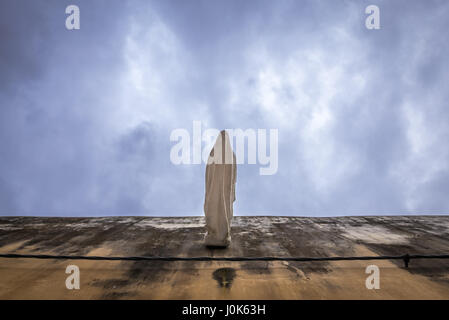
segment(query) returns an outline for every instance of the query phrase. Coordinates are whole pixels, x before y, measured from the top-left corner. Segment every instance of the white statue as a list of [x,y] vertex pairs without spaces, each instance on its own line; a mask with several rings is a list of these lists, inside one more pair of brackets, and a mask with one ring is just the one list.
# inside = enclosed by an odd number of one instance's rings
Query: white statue
[[208,246],[215,246],[226,247],[230,244],[231,238],[230,228],[233,215],[233,203],[235,199],[236,165],[236,158],[231,146],[228,134],[225,130],[222,130],[216,141],[214,146],[210,153],[206,169],[206,181],[204,210],[206,219],[206,226],[207,232],[205,238],[205,244]]

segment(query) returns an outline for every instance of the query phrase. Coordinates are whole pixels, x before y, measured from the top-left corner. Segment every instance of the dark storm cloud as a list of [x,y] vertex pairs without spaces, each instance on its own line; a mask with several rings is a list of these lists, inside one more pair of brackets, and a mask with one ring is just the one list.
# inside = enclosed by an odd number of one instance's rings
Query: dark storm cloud
[[[238,166],[236,214],[321,215],[447,213],[449,209],[448,192],[449,135],[448,88],[447,76],[449,49],[447,37],[449,5],[446,1],[174,1],[7,1],[0,2],[0,105],[0,215],[202,215],[204,165],[173,165],[170,161],[170,132],[182,127],[192,132],[192,120],[201,120],[204,128],[279,128],[279,169],[275,176],[260,176],[258,165]],[[81,30],[65,30],[65,7],[71,3],[79,5],[81,12]],[[365,29],[365,6],[376,3],[381,9],[381,30]]]

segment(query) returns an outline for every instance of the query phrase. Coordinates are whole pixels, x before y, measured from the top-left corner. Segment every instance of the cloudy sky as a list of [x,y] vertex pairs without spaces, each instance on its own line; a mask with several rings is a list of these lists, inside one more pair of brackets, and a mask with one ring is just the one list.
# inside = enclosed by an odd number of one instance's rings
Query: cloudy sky
[[[308,216],[424,214],[449,214],[449,1],[398,1],[202,0],[183,1],[55,0],[1,0],[0,10],[0,215],[98,216],[103,215],[203,215],[205,165],[175,165],[170,162],[170,132],[181,127],[191,132],[193,120],[200,120],[204,128],[279,129],[279,167],[276,175],[260,176],[258,165],[239,164],[236,191],[235,215],[299,215]],[[65,27],[65,7],[71,4],[79,5],[82,29],[69,31]],[[367,30],[365,8],[372,3],[380,7],[381,30]]]

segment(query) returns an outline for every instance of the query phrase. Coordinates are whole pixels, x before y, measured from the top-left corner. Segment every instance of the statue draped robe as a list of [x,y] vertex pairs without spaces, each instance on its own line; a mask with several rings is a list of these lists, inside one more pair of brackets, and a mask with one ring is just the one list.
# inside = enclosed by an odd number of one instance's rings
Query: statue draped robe
[[214,246],[227,247],[231,241],[231,222],[233,215],[233,204],[235,200],[236,166],[236,158],[231,146],[228,134],[224,129],[218,136],[214,146],[210,153],[206,167],[205,196],[204,209],[206,221],[206,228],[207,232],[204,239],[206,246]]

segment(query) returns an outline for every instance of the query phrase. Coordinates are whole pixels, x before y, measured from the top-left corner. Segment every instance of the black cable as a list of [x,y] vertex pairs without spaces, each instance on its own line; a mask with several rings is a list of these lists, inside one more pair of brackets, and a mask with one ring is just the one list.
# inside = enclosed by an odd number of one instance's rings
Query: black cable
[[449,259],[449,254],[411,255],[407,254],[398,256],[354,256],[344,257],[340,256],[328,257],[275,257],[271,256],[263,257],[210,257],[206,256],[194,257],[172,257],[150,256],[101,256],[61,255],[29,254],[0,254],[0,258],[13,258],[36,259],[90,260],[127,261],[299,261],[303,262],[326,261],[339,261],[372,260],[403,260],[407,268],[411,259]]

